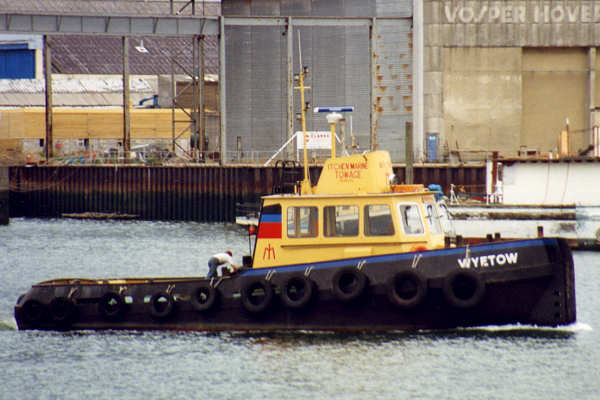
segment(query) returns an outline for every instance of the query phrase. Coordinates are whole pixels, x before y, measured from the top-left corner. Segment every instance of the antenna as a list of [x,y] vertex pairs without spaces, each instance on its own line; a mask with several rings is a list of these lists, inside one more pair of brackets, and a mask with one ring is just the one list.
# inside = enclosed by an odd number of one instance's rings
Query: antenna
[[335,141],[336,137],[335,132],[335,126],[340,120],[344,118],[340,113],[349,112],[354,112],[354,106],[329,106],[325,107],[314,107],[314,113],[328,113],[326,117],[331,129],[331,157],[332,159],[336,158],[336,145]]
[[301,41],[301,33],[299,29],[298,32],[298,39],[299,57],[299,64],[300,70],[301,72],[303,68],[302,59]]

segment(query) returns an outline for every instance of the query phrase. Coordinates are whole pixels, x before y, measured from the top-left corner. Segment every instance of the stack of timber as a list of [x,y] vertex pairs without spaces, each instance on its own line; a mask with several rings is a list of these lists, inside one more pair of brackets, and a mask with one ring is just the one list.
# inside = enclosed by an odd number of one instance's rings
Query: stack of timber
[[[108,109],[58,108],[53,111],[53,140],[70,139],[114,139],[121,140],[123,136],[123,109]],[[0,141],[10,141],[32,139],[45,139],[46,135],[45,122],[45,108],[24,108],[20,109],[3,110],[0,122]],[[172,139],[172,111],[168,109],[131,109],[131,139]],[[175,110],[175,127],[177,132],[182,132],[188,125],[185,112],[181,110]],[[189,139],[189,132],[185,131],[180,138]]]

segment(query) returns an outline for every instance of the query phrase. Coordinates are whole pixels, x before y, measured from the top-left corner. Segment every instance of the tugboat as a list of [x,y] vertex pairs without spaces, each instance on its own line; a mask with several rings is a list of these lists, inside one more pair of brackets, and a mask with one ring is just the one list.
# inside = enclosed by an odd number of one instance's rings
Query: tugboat
[[[253,255],[244,257],[244,266],[235,272],[224,272],[216,278],[194,277],[166,278],[56,279],[35,284],[26,294],[20,296],[15,307],[15,317],[19,329],[68,330],[126,329],[137,330],[158,329],[215,331],[222,330],[262,331],[301,330],[362,332],[422,330],[509,324],[556,326],[570,324],[576,320],[574,269],[571,252],[565,239],[549,238],[492,242],[463,246],[445,239],[434,194],[422,185],[394,185],[392,165],[388,152],[380,151],[336,157],[335,140],[336,112],[327,116],[332,132],[332,150],[316,186],[310,183],[305,149],[304,158],[304,177],[293,194],[268,195],[263,198]],[[298,75],[303,105],[302,128],[305,133],[304,70]]]

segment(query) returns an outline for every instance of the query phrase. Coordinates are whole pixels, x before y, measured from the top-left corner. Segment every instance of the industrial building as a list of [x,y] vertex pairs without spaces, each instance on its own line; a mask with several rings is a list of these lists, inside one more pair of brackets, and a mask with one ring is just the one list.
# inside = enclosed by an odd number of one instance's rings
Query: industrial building
[[592,127],[597,124],[596,111],[600,97],[600,85],[596,83],[600,60],[597,56],[597,48],[600,43],[600,2],[581,0],[546,1],[534,0],[506,1],[465,1],[423,0],[424,48],[424,123],[426,131],[440,133],[440,143],[447,145],[450,151],[471,151],[475,153],[494,150],[515,155],[519,153],[543,155],[556,154],[560,131],[569,129],[569,154],[581,155],[592,143]]
[[[214,74],[214,121],[206,135],[207,149],[220,154],[219,161],[262,160],[273,154],[301,128],[295,116],[301,106],[298,94],[294,92],[294,75],[307,65],[309,73],[308,106],[353,106],[355,111],[346,114],[346,150],[359,151],[375,148],[389,150],[394,162],[407,162],[407,155],[417,162],[460,162],[485,160],[492,150],[511,157],[523,155],[552,156],[557,152],[560,131],[568,129],[567,152],[572,155],[587,154],[593,136],[600,85],[596,85],[596,71],[600,66],[596,52],[600,35],[600,1],[581,0],[545,1],[540,0],[490,1],[428,0],[345,0],[223,0],[219,2],[169,1],[125,1],[79,2],[64,0],[55,2],[69,15],[127,15],[152,16],[157,26],[162,18],[201,20],[208,25],[205,72]],[[41,50],[35,34],[46,34],[55,41],[56,73],[110,74],[91,65],[103,66],[103,60],[114,60],[112,74],[119,74],[119,56],[89,59],[73,53],[95,42],[99,49],[113,48],[118,53],[120,42],[114,33],[109,40],[96,33],[68,38],[81,33],[75,29],[65,32],[56,27],[40,29],[33,25],[18,32],[27,33],[39,72]],[[62,12],[38,2],[0,0],[2,15],[1,31],[14,36],[18,16]],[[134,69],[149,55],[134,51],[138,45],[147,48],[164,35],[131,33],[131,74],[145,73]],[[160,93],[159,107],[169,107],[169,90],[160,90],[157,76],[169,74],[164,69],[149,79],[152,90]],[[309,113],[308,129],[315,132],[328,129],[324,115]],[[282,152],[280,157],[294,157],[293,143]],[[18,50],[5,41],[0,54]],[[139,98],[158,93],[140,92]],[[106,31],[113,28],[105,18]],[[148,63],[155,68],[159,60]]]
[[[389,150],[394,161],[404,160],[406,132],[413,129],[413,0],[391,1],[371,0],[359,1],[249,1],[223,0],[222,7],[226,31],[227,129],[244,147],[270,149],[274,143],[282,143],[301,127],[295,116],[300,106],[299,95],[293,93],[292,75],[298,73],[301,67],[308,67],[309,72],[307,100],[311,107],[328,106],[354,106],[354,111],[346,116],[348,137],[352,134],[358,151],[377,148]],[[308,113],[307,130],[327,132],[328,126],[324,115]]]

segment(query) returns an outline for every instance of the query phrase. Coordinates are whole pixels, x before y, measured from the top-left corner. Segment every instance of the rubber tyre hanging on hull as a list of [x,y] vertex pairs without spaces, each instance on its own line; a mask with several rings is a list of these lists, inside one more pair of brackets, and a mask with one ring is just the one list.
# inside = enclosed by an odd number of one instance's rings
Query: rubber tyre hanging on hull
[[263,279],[249,279],[243,283],[240,294],[243,308],[252,313],[261,313],[267,309],[272,301],[273,295],[273,289],[270,283]]
[[444,279],[442,288],[444,297],[449,304],[457,308],[470,308],[475,306],[483,299],[486,290],[485,283],[480,275],[472,271],[464,270],[455,270],[448,274]]
[[190,302],[194,309],[201,312],[209,310],[214,307],[216,303],[219,298],[219,291],[215,288],[210,285],[207,281],[206,283],[202,283],[196,287],[191,295]]
[[50,303],[50,314],[52,318],[56,323],[66,325],[72,322],[73,317],[74,319],[75,306],[74,302],[70,299],[66,297],[59,296],[54,298]]
[[165,292],[158,292],[153,295],[150,300],[150,304],[151,312],[152,316],[163,319],[168,317],[172,313],[174,306],[174,299],[169,293]]
[[26,322],[33,325],[33,326],[37,326],[44,318],[47,312],[46,308],[40,301],[31,299],[25,302],[22,308],[22,314]]
[[350,302],[360,297],[364,291],[367,284],[367,277],[359,270],[353,267],[343,268],[335,273],[332,279],[332,294],[339,300],[345,302]]
[[114,292],[106,292],[100,299],[98,303],[99,311],[103,318],[110,320],[116,320],[120,319],[125,315],[127,307],[123,298],[118,294]]
[[391,303],[400,308],[407,309],[415,308],[423,302],[427,294],[427,282],[420,273],[412,270],[406,270],[396,273],[389,281],[387,291],[388,297]]
[[298,310],[306,307],[313,297],[315,286],[314,282],[304,275],[296,274],[298,275],[293,275],[286,279],[280,286],[280,295],[283,302],[287,307]]

